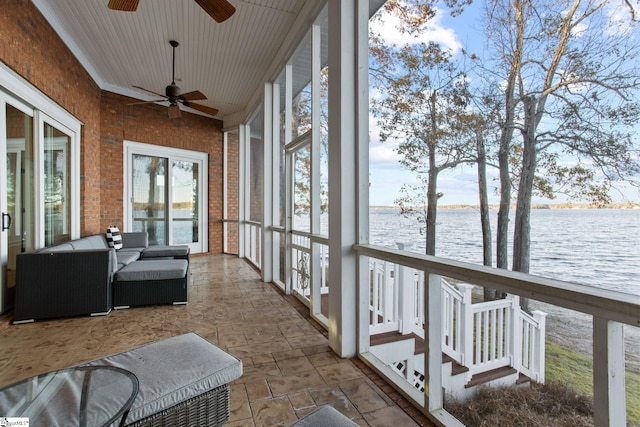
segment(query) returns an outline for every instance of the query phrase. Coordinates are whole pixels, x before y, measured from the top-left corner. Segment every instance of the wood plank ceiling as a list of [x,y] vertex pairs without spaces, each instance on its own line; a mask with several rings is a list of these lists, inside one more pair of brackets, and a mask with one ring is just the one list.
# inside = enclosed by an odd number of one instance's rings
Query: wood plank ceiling
[[108,0],[32,0],[64,41],[102,89],[144,100],[157,98],[131,86],[140,86],[162,94],[172,78],[172,49],[168,41],[175,40],[180,43],[176,50],[176,83],[184,93],[195,90],[203,92],[209,99],[197,103],[219,109],[218,118],[223,119],[225,115],[246,110],[252,97],[259,88],[273,60],[306,2],[301,0],[229,0],[236,8],[236,13],[224,23],[217,23],[192,0],[140,0],[137,12],[121,12],[107,9]]

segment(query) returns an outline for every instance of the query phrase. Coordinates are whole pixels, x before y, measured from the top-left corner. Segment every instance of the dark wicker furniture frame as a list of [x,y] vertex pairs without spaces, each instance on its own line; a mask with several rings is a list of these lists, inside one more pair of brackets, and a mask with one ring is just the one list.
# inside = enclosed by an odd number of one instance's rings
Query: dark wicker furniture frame
[[217,426],[221,425],[229,419],[230,394],[230,389],[229,384],[225,384],[180,403],[161,412],[126,425],[134,427],[160,427],[171,426],[182,427],[205,426]]

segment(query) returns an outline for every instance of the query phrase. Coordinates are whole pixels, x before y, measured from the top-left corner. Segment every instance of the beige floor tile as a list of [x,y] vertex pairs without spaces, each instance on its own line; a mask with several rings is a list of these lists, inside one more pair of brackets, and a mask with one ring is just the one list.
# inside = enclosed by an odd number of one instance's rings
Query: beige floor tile
[[297,417],[289,401],[286,397],[280,397],[272,399],[253,402],[251,404],[252,411],[254,415],[254,422],[256,427],[271,427],[288,426],[296,421]]
[[188,305],[140,307],[113,311],[107,316],[60,319],[17,325],[5,324],[0,330],[0,386],[35,375],[106,356],[151,342],[187,332],[196,332],[243,361],[243,376],[231,383],[229,427],[288,426],[322,404],[332,405],[362,426],[410,426],[416,424],[350,361],[337,357],[328,346],[327,334],[303,314],[306,310],[296,298],[284,295],[274,285],[261,282],[255,270],[238,257],[219,255],[193,256],[190,265],[192,282]]

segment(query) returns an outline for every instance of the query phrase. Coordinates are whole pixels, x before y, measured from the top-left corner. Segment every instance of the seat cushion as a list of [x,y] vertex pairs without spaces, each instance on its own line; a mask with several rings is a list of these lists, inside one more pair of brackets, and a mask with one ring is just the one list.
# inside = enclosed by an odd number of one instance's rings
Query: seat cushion
[[140,253],[136,251],[116,251],[117,262],[118,266],[117,264],[118,270],[129,264],[133,262],[138,260],[140,256]]
[[103,365],[119,367],[135,374],[139,381],[139,391],[127,418],[127,424],[142,419],[239,378],[242,374],[242,362],[193,332],[152,343],[87,363],[82,365]]
[[142,259],[157,258],[163,257],[166,258],[170,258],[174,257],[185,258],[189,255],[189,247],[186,245],[159,245],[155,246],[151,246],[143,250],[141,257]]
[[189,263],[185,260],[150,260],[148,261],[135,261],[121,268],[116,274],[116,280],[120,282],[133,281],[164,280],[173,279],[180,279],[186,277]]

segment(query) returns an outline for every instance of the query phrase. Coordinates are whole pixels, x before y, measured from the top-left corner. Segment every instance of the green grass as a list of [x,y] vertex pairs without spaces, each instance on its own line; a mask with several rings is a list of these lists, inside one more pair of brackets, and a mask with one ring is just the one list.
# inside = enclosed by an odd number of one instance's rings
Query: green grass
[[[565,384],[581,394],[593,396],[593,363],[591,357],[583,355],[570,348],[551,341],[546,341],[546,366],[545,379],[547,382],[554,381]],[[629,426],[640,426],[640,372],[627,369],[625,378],[626,382],[626,393],[627,421]]]

